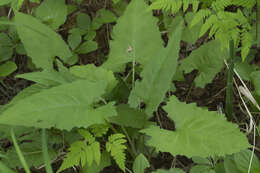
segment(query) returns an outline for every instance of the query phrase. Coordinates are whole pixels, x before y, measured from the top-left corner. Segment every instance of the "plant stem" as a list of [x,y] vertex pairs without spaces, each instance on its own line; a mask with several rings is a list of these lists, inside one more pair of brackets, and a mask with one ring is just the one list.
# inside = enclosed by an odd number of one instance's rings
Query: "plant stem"
[[225,103],[226,115],[228,120],[232,120],[233,116],[232,102],[233,92],[233,85],[234,63],[234,53],[235,55],[234,46],[234,42],[232,39],[229,44],[230,58],[227,78],[226,89],[226,105]]

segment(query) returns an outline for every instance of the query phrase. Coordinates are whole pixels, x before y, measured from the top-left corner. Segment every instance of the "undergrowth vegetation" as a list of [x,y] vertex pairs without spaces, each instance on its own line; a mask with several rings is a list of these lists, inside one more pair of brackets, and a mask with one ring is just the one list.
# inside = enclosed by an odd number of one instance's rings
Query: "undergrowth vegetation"
[[[106,0],[0,0],[0,59],[1,93],[7,98],[10,87],[6,83],[11,77],[14,82],[27,81],[26,86],[18,89],[14,97],[10,97],[0,108],[0,172],[6,173],[23,172],[45,172],[49,173],[70,172],[90,173],[107,172],[151,173],[260,173],[260,141],[259,108],[260,96],[259,37],[260,2],[256,0]],[[214,105],[215,109],[209,111],[208,107],[200,107],[188,100],[193,89],[207,90],[208,86],[221,74],[225,93],[222,100],[225,105],[224,111],[219,103]],[[178,83],[185,82],[189,76],[194,76],[184,97],[178,97],[180,88]],[[171,162],[163,159],[162,154],[167,155]],[[161,161],[162,165],[156,164],[156,159]],[[18,63],[21,58],[24,63]]]

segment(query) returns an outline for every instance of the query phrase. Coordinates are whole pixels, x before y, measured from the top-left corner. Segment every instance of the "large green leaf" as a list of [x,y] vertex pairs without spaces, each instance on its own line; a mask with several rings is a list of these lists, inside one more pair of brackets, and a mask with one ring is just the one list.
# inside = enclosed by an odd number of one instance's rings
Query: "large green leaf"
[[75,66],[74,66],[69,69],[70,73],[82,79],[86,79],[90,81],[96,82],[102,80],[109,82],[106,90],[108,93],[112,91],[115,86],[117,85],[117,81],[112,71],[104,69],[105,68],[100,67],[96,67],[96,66],[92,64],[87,64],[89,65]]
[[182,22],[173,34],[166,49],[161,49],[158,54],[154,55],[150,60],[144,67],[143,71],[141,73],[142,81],[137,81],[134,88],[130,94],[129,99],[129,103],[131,107],[137,107],[143,101],[146,105],[146,113],[150,116],[157,108],[164,98],[166,93],[169,89],[172,81],[173,76],[176,71],[178,56],[179,55],[180,43],[182,26]]
[[176,97],[172,96],[167,104],[168,105],[163,108],[168,112],[168,116],[175,122],[176,131],[161,129],[157,126],[153,126],[149,128],[140,131],[152,137],[148,140],[147,144],[154,147],[163,152],[169,152],[173,155],[184,155],[188,157],[198,156],[203,157],[213,156],[216,155],[221,156],[238,152],[243,149],[250,147],[250,146],[246,137],[239,129],[237,125],[227,122],[224,116],[217,114],[217,112],[210,112],[201,108],[197,108],[195,104],[188,104],[179,102]]
[[178,168],[172,168],[168,170],[160,169],[157,170],[152,172],[153,173],[184,173],[184,171]]
[[54,57],[57,56],[66,62],[72,55],[68,47],[61,37],[50,28],[39,21],[35,18],[29,15],[17,12],[15,14],[15,22],[17,31],[22,42],[23,43],[27,53],[32,59],[33,63],[38,67],[47,68],[52,68],[52,62]]
[[44,0],[41,4],[36,10],[36,17],[40,19],[45,23],[46,23],[52,27],[54,29],[58,29],[60,25],[64,24],[65,20],[66,22],[67,12],[67,7],[64,0],[54,0],[56,1],[50,0]]
[[114,71],[119,71],[123,68],[126,63],[134,61],[144,64],[152,57],[156,54],[158,50],[162,49],[163,43],[158,28],[156,27],[157,19],[152,16],[151,12],[147,12],[143,9],[146,9],[148,5],[142,0],[132,0],[123,15],[123,16],[119,18],[116,25],[113,30],[112,36],[113,40],[110,41],[110,45],[111,49],[110,51],[109,58],[103,65],[103,67]]
[[[242,151],[234,154],[234,160],[237,166],[238,170],[240,170],[242,172],[247,172],[250,164],[251,160],[252,151],[248,150],[244,150]],[[256,155],[253,152],[253,157],[251,165],[250,173],[259,173],[260,171],[260,162]]]
[[211,82],[215,76],[221,69],[222,68],[224,63],[224,59],[228,59],[228,55],[227,51],[223,50],[221,50],[220,43],[217,41],[210,41],[196,50],[195,50],[191,53],[189,57],[185,58],[182,62],[180,68],[180,70],[184,70],[185,73],[188,73],[196,69],[199,71],[195,81],[196,86],[201,87],[203,88],[206,84]]
[[7,61],[7,62],[1,65],[0,66],[0,77],[4,77],[7,76],[15,71],[17,68],[16,64],[12,61]]
[[103,81],[95,82],[91,82],[84,80],[80,80],[72,83],[64,84],[59,86],[44,90],[40,91],[40,92],[27,97],[19,101],[5,111],[3,113],[0,117],[1,124],[13,125],[30,126],[41,128],[46,128],[55,127],[59,129],[63,129],[70,130],[74,127],[87,127],[94,124],[104,123],[106,118],[116,115],[116,111],[112,103],[109,103],[106,105],[95,108],[93,104],[99,100],[102,94],[104,94],[107,84],[107,83]]
[[52,69],[53,70],[44,70],[41,72],[34,72],[17,75],[16,76],[17,78],[21,78],[29,80],[37,83],[42,85],[49,86],[56,86],[60,84],[63,84],[68,83],[74,81],[70,78],[71,76],[64,75],[63,73],[59,72],[56,71]]

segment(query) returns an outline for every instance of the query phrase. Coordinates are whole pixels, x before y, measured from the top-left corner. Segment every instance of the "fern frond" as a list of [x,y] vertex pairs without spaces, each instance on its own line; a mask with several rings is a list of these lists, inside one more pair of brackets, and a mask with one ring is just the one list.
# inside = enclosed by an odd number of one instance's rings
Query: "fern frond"
[[195,11],[197,11],[199,3],[199,0],[155,0],[155,2],[154,2],[150,5],[148,9],[150,10],[157,9],[161,9],[165,11],[170,11],[172,13],[177,13],[181,8],[183,5],[183,11],[186,11],[191,3],[193,7],[194,12]]
[[202,9],[198,11],[195,15],[190,25],[190,29],[191,28],[204,19],[212,14],[212,12],[208,9]]
[[110,136],[109,135],[108,142],[106,144],[106,150],[111,153],[112,158],[113,157],[117,164],[120,168],[122,170],[125,172],[125,161],[126,157],[125,155],[125,151],[127,147],[124,144],[126,143],[125,136],[122,134],[114,134]]
[[95,125],[94,125],[90,127],[90,131],[93,133],[95,137],[101,137],[107,133],[109,129],[109,126],[106,124],[97,124]]

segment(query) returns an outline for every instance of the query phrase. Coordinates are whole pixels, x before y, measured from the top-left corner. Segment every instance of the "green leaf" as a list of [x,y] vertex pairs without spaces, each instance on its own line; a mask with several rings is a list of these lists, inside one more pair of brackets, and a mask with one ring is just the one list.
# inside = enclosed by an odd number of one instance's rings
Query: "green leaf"
[[96,15],[91,24],[91,28],[92,30],[96,30],[100,28],[103,24],[115,22],[117,19],[117,18],[111,11],[104,8],[103,8],[99,10]]
[[37,83],[48,87],[55,86],[62,84],[64,84],[72,82],[71,78],[70,80],[66,75],[64,75],[61,73],[54,70],[44,70],[40,72],[34,72],[22,74],[16,75],[16,78],[21,78],[32,81]]
[[76,48],[76,53],[81,54],[85,54],[89,53],[98,49],[98,45],[97,42],[93,41],[89,40],[91,41],[86,41],[81,45],[80,46],[77,50]]
[[6,5],[13,1],[14,0],[1,0],[0,5],[1,6]]
[[59,28],[66,20],[67,14],[67,7],[64,0],[54,0],[56,1],[50,0],[44,0],[36,10],[35,14],[37,18],[41,19],[44,23],[46,23],[51,26],[51,28],[55,30]]
[[75,49],[78,47],[82,40],[80,33],[76,32],[73,33],[68,36],[68,41],[69,45],[73,51]]
[[88,14],[83,13],[79,13],[77,17],[77,27],[84,30],[89,30],[91,25],[91,20]]
[[148,161],[144,155],[143,154],[139,154],[134,161],[133,166],[133,172],[136,173],[144,173],[146,168],[150,167],[150,165]]
[[66,62],[66,60],[72,56],[72,54],[67,46],[60,36],[51,29],[37,20],[37,19],[32,16],[17,12],[15,14],[15,22],[17,31],[22,42],[28,55],[32,58],[33,63],[38,67],[47,68],[52,68],[52,62],[54,57],[57,56],[62,60]]
[[211,169],[209,165],[196,165],[192,167],[190,171],[190,173],[215,173],[215,171]]
[[0,62],[10,59],[13,53],[13,45],[11,40],[8,36],[8,35],[2,32],[0,34]]
[[113,29],[112,36],[113,40],[110,41],[110,52],[108,60],[102,66],[113,71],[119,71],[123,69],[126,63],[135,61],[143,65],[147,63],[154,55],[157,55],[158,51],[163,48],[163,43],[158,29],[156,23],[157,23],[157,19],[153,17],[151,12],[147,12],[143,9],[146,9],[148,5],[142,0],[132,0],[128,6],[122,17],[119,18],[116,25]]
[[99,165],[98,165],[94,162],[91,166],[87,166],[87,164],[84,168],[83,166],[83,170],[86,170],[86,173],[98,173],[106,167],[110,165],[111,165],[111,161],[110,158],[109,153],[105,152],[103,152],[101,156],[101,160]]
[[190,56],[184,59],[181,64],[180,69],[184,70],[185,73],[188,73],[196,69],[199,71],[195,81],[196,86],[203,88],[206,84],[211,82],[215,76],[221,69],[222,68],[224,63],[224,59],[228,59],[228,55],[227,51],[222,51],[220,45],[218,41],[210,41],[191,53]]
[[1,65],[0,66],[0,77],[4,77],[10,75],[12,73],[17,70],[17,68],[16,64],[12,61],[7,61],[7,62]]
[[131,92],[129,98],[129,103],[131,107],[137,107],[143,101],[146,105],[146,112],[150,117],[154,111],[156,111],[158,106],[162,102],[164,98],[166,93],[170,88],[173,76],[175,74],[178,62],[177,61],[179,56],[180,42],[181,36],[182,24],[180,24],[170,39],[169,44],[166,49],[161,49],[158,54],[154,55],[149,62],[145,65],[143,70],[141,73],[142,81],[137,81],[134,88]]
[[259,81],[260,77],[260,71],[256,71],[252,73],[251,74],[250,76],[253,82],[255,89],[255,90],[259,96],[260,94],[260,79]]
[[146,127],[144,126],[148,123],[147,116],[145,113],[129,107],[129,105],[125,104],[120,104],[122,105],[118,105],[116,109],[117,109],[117,114],[119,115],[110,118],[110,120],[111,122],[121,126],[127,127],[138,128],[140,129]]
[[115,79],[113,72],[102,68],[103,67],[96,67],[96,66],[92,64],[87,64],[89,65],[76,66],[72,66],[74,67],[70,68],[70,73],[82,79],[86,79],[90,81],[96,82],[101,81],[107,81],[108,83],[107,89],[106,90],[108,94],[116,85],[117,83],[116,77]]
[[74,166],[75,164],[76,166],[80,165],[80,162],[84,166],[87,158],[86,157],[87,145],[82,141],[77,141],[70,145],[69,151],[66,155],[66,157],[64,161],[63,161],[61,166],[57,172],[58,173],[66,169]]
[[168,170],[159,169],[155,171],[151,172],[154,173],[186,173],[184,171],[178,168],[172,168]]
[[[250,164],[251,154],[252,156],[252,151],[248,150],[244,150],[242,151],[234,154],[234,160],[236,165],[239,171],[240,170],[242,172],[247,172]],[[251,165],[250,173],[259,173],[260,171],[260,162],[256,155],[253,152],[253,159]]]
[[119,168],[125,172],[125,164],[126,156],[125,151],[127,147],[125,145],[126,142],[125,137],[123,134],[117,133],[119,134],[114,134],[110,136],[109,136],[108,140],[106,144],[106,151],[110,152],[112,157],[113,157],[119,167]]
[[107,85],[107,83],[103,81],[95,82],[96,83],[83,80],[79,80],[72,83],[64,84],[49,89],[43,90],[40,92],[27,97],[17,103],[9,108],[0,116],[0,120],[1,124],[28,126],[40,128],[46,128],[55,127],[59,129],[63,129],[70,130],[74,127],[87,127],[94,124],[100,124],[104,123],[106,118],[116,115],[116,110],[112,103],[96,108],[93,107],[95,102],[99,101],[101,95],[103,95]]
[[156,147],[160,151],[165,152],[169,152],[173,155],[184,155],[188,157],[198,156],[202,157],[215,156],[213,155],[221,156],[238,152],[243,149],[247,148],[250,146],[246,137],[243,133],[241,133],[237,125],[231,123],[226,120],[224,116],[220,116],[217,112],[210,112],[201,108],[197,108],[195,104],[190,104],[182,103],[176,98],[172,96],[166,106],[164,106],[164,110],[168,112],[168,116],[175,122],[176,131],[161,129],[157,126],[151,127],[140,131],[152,137],[146,142],[150,146]]
[[224,159],[224,163],[225,173],[242,173],[244,172],[240,172],[237,167],[232,156],[226,156]]

